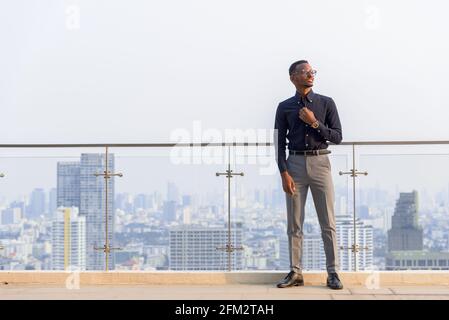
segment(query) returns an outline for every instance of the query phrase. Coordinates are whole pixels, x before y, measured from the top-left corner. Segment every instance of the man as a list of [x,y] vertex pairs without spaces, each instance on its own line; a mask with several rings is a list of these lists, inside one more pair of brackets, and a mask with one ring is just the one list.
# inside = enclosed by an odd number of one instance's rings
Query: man
[[[290,80],[296,86],[296,95],[280,103],[276,111],[275,124],[275,135],[276,159],[282,179],[283,190],[286,194],[287,212],[287,231],[289,243],[290,265],[291,272],[276,286],[280,288],[305,285],[302,274],[302,262],[303,226],[307,193],[310,188],[320,224],[326,259],[326,264],[328,275],[326,285],[332,289],[343,289],[342,284],[337,273],[338,265],[337,245],[334,206],[334,190],[331,172],[331,165],[327,154],[329,153],[327,141],[338,144],[342,141],[342,130],[337,110],[333,99],[313,92],[312,88],[316,72],[305,59],[293,63],[289,69]],[[288,139],[289,156],[286,161],[286,139]]]

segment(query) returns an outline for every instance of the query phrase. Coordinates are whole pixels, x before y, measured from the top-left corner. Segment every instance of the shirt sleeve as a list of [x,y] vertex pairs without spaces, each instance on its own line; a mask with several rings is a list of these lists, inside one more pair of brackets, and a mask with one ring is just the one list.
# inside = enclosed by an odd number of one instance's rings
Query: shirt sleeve
[[281,173],[287,170],[286,157],[286,140],[288,124],[286,119],[285,114],[282,110],[281,104],[279,104],[277,108],[275,119],[274,132],[274,140],[276,160],[280,173]]
[[335,144],[340,144],[342,140],[342,129],[337,109],[335,103],[331,97],[327,104],[327,110],[326,114],[325,123],[318,121],[320,126],[316,129],[319,134],[325,139]]

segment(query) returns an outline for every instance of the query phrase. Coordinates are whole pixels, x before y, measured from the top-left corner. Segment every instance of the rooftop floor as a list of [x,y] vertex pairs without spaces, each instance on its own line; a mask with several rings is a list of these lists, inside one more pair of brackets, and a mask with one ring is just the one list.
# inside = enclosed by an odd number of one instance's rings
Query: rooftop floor
[[449,299],[449,271],[392,271],[346,272],[339,273],[344,286],[344,290],[331,290],[325,286],[327,276],[326,272],[304,272],[305,286],[279,289],[275,284],[287,274],[283,271],[244,271],[222,272],[146,271],[89,271],[75,272],[53,271],[0,271],[0,299],[96,299],[197,300],[239,300],[344,299]]
[[332,290],[323,286],[315,285],[279,289],[273,284],[237,284],[215,285],[175,285],[171,284],[165,285],[81,285],[74,289],[68,289],[63,285],[48,285],[0,284],[0,300],[27,300],[31,299],[46,300],[59,299],[64,300],[69,299],[80,300],[100,300],[104,299],[111,300],[126,300],[130,299],[135,300],[279,300],[360,300],[371,299],[392,300],[415,299],[449,300],[449,286],[445,285],[420,286],[412,285],[391,286],[372,289],[362,286],[347,286],[342,290]]

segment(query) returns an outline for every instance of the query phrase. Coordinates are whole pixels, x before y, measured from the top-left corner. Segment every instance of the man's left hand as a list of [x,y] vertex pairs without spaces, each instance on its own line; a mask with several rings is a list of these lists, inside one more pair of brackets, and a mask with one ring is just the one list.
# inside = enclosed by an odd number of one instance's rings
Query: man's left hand
[[300,109],[299,114],[299,118],[306,123],[310,125],[311,125],[318,120],[314,117],[314,113],[311,110],[306,107],[304,107]]

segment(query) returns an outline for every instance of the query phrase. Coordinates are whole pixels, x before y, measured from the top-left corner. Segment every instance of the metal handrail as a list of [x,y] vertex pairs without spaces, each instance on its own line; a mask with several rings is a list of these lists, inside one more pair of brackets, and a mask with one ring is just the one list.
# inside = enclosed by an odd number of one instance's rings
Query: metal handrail
[[[213,142],[199,142],[197,143],[194,142],[190,143],[100,143],[88,144],[90,143],[82,144],[24,144],[0,144],[0,148],[75,148],[114,147],[202,147],[247,146],[271,146],[275,144],[272,142],[223,142],[219,143]],[[449,144],[449,140],[429,140],[415,141],[411,140],[407,141],[406,140],[402,141],[398,140],[399,141],[345,141],[338,145],[434,145]],[[330,145],[336,145],[331,143],[330,143]]]

